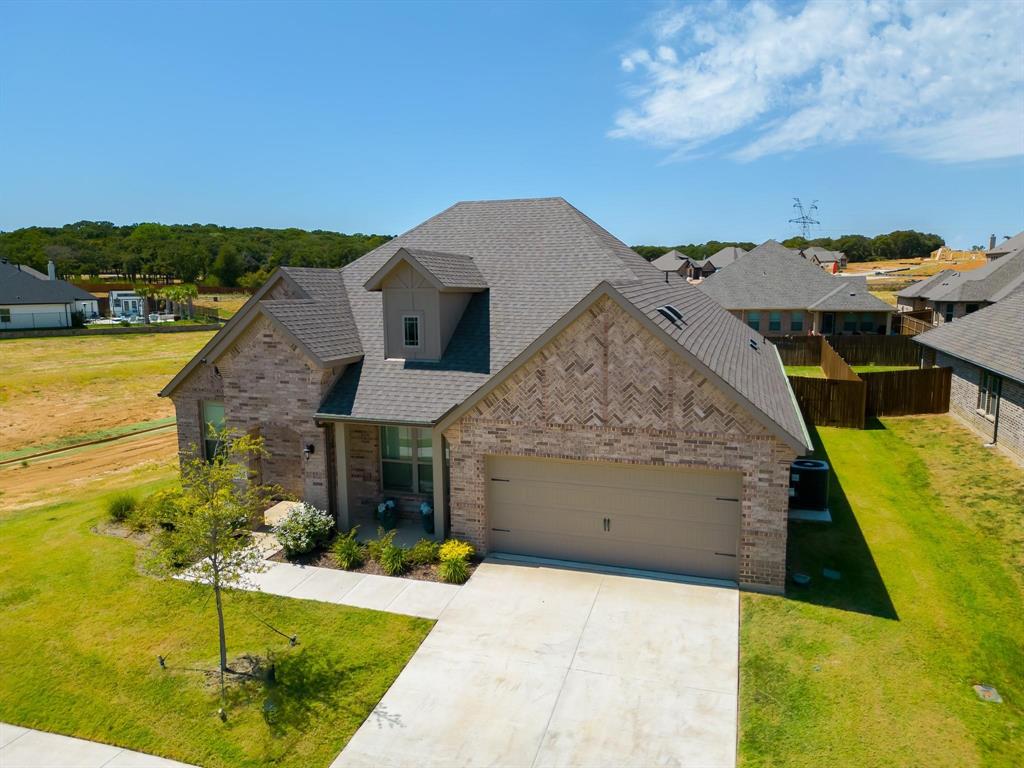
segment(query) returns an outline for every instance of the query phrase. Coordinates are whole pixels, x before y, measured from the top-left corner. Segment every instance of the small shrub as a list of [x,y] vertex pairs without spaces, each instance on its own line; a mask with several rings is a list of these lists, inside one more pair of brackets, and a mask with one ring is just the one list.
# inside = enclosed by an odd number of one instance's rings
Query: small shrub
[[133,529],[140,531],[151,527],[155,527],[165,530],[174,530],[176,520],[179,513],[178,503],[183,492],[177,488],[169,488],[154,493],[145,498],[137,507],[130,521]]
[[434,540],[425,538],[421,538],[415,545],[408,550],[408,560],[411,565],[416,566],[424,566],[436,563],[438,559],[439,549],[439,544]]
[[135,510],[137,505],[135,497],[130,494],[124,493],[120,493],[111,498],[107,504],[107,510],[109,517],[113,522],[120,523],[126,522]]
[[438,569],[438,576],[444,582],[454,584],[463,584],[469,577],[469,564],[467,558],[452,558],[445,560],[441,560]]
[[394,535],[393,530],[390,534],[382,527],[378,525],[377,534],[377,538],[366,543],[366,549],[367,557],[375,562],[379,562],[381,549],[384,543],[393,539]]
[[332,554],[339,567],[346,570],[352,570],[358,568],[364,563],[366,556],[366,547],[356,540],[358,526],[351,529],[348,533],[339,535],[332,547]]
[[328,539],[334,527],[334,519],[330,514],[311,505],[304,503],[294,508],[273,530],[288,557],[306,553],[325,543]]
[[474,553],[474,549],[470,543],[454,539],[450,539],[441,545],[439,551],[439,557],[442,562],[458,559],[468,560]]
[[392,530],[380,537],[378,553],[376,559],[382,570],[386,575],[393,576],[401,575],[408,568],[407,551],[403,548],[394,544],[395,531]]

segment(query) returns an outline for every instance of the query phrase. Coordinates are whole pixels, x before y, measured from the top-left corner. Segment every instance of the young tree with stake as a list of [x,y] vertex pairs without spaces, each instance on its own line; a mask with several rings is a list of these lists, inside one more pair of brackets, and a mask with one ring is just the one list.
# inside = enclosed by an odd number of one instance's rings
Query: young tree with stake
[[262,438],[235,434],[225,430],[215,434],[219,448],[209,460],[202,458],[196,449],[181,465],[181,493],[174,496],[172,503],[160,510],[159,533],[154,537],[152,563],[157,571],[165,573],[186,573],[192,582],[212,590],[218,621],[220,682],[223,696],[225,672],[229,672],[222,595],[224,588],[247,585],[249,576],[264,570],[263,556],[254,543],[250,521],[253,514],[261,508],[274,489],[250,482],[248,467],[250,460],[265,454]]

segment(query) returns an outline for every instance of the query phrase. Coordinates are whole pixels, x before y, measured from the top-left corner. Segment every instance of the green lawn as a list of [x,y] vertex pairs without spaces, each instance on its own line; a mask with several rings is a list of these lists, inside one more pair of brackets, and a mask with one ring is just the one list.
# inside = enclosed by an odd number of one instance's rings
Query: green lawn
[[817,365],[809,366],[787,365],[784,370],[788,376],[806,377],[813,378],[826,378],[823,369]]
[[[794,525],[790,537],[790,567],[813,576],[810,588],[789,587],[788,597],[742,595],[740,749],[743,766],[899,766],[1017,768],[1024,752],[1024,473],[946,416],[886,419],[869,430],[819,429],[818,442],[834,469],[831,503],[835,523],[830,526]],[[970,686],[978,682],[996,685],[1005,703],[979,702]],[[842,572],[839,582],[822,579],[823,566]]]
[[[225,603],[229,656],[275,654],[276,684],[252,683],[230,690],[227,723],[218,720],[219,697],[201,670],[216,668],[217,640],[214,607],[190,585],[152,579],[137,572],[139,547],[129,541],[95,533],[90,529],[103,518],[104,495],[115,489],[95,484],[76,500],[0,515],[0,720],[104,742],[205,766],[327,766],[374,707],[430,629],[431,621],[334,605],[245,592],[229,594]],[[138,475],[128,481],[142,492],[170,482],[165,470]],[[300,637],[295,649],[259,620]],[[265,721],[263,713],[266,701],[273,701],[273,716]],[[165,655],[169,670],[160,670],[156,656]]]
[[894,371],[909,370],[916,370],[919,366],[911,365],[881,365],[869,364],[867,365],[854,365],[850,367],[857,373],[870,373]]
[[[784,370],[788,376],[792,376],[816,378],[825,378],[824,372],[820,366],[809,366],[787,365]],[[870,373],[916,369],[917,366],[889,365],[870,365],[855,365],[850,367],[857,373]]]

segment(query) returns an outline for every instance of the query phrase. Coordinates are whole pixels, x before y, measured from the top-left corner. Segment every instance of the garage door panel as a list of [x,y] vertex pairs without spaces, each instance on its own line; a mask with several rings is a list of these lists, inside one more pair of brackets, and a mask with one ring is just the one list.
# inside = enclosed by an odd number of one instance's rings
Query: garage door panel
[[741,478],[738,473],[509,457],[488,458],[488,514],[491,549],[497,551],[683,573],[719,578],[736,578]]

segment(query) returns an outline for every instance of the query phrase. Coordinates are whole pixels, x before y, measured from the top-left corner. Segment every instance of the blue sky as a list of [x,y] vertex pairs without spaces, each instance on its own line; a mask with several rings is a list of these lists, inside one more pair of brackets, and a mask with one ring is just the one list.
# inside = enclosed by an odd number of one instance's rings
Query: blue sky
[[954,245],[968,246],[1024,228],[1024,15],[1019,4],[926,5],[796,4],[479,3],[423,4],[6,4],[0,7],[0,230],[80,220],[192,222],[398,233],[460,199],[562,195],[628,243],[674,243],[720,239],[760,240],[793,235],[791,197],[819,200],[822,236],[911,228],[937,232]]

